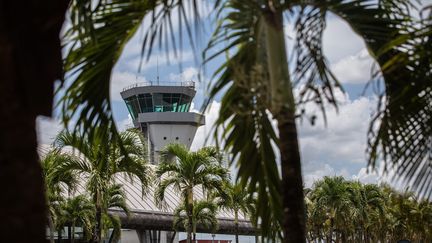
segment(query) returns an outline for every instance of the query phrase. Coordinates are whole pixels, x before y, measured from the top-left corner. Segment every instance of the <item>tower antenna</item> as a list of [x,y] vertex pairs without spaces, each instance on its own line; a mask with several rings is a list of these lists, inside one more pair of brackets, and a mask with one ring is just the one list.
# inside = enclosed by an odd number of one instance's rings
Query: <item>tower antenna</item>
[[159,87],[159,69],[158,60],[158,56],[157,58],[157,84]]

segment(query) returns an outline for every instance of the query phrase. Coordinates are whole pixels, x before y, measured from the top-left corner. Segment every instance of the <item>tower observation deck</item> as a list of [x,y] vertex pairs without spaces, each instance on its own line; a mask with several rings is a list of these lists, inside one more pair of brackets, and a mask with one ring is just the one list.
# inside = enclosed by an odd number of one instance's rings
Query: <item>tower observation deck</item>
[[192,80],[187,82],[152,82],[138,83],[127,87],[120,93],[123,99],[133,120],[134,126],[140,129],[148,142],[149,149],[150,161],[155,164],[159,163],[159,155],[161,150],[169,143],[179,143],[183,144],[189,149],[198,127],[205,124],[205,117],[201,114],[194,112],[190,112],[191,103],[196,93],[195,84]]

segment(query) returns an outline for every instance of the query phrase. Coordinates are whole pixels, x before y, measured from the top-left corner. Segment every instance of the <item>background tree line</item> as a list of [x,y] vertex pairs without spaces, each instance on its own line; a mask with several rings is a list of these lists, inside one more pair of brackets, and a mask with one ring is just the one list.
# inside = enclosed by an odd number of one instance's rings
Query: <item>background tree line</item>
[[432,242],[432,202],[420,199],[411,192],[398,192],[387,185],[363,184],[357,181],[349,181],[341,177],[325,177],[315,182],[312,188],[305,189],[305,199],[307,210],[307,238],[309,242],[395,242],[399,240],[406,239],[412,242]]

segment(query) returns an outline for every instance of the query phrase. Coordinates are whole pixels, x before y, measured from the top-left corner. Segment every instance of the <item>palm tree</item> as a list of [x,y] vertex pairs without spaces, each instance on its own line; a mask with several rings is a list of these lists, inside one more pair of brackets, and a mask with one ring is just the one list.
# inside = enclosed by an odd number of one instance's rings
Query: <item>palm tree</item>
[[[375,237],[372,233],[373,229],[382,228],[386,227],[378,220],[385,217],[385,199],[379,187],[379,186],[372,184],[368,184],[361,187],[360,197],[361,199],[362,205],[361,207],[364,211],[362,220],[364,225],[363,239],[367,242],[376,242],[380,239],[374,238]],[[374,216],[375,218],[376,221],[374,221]]]
[[230,210],[234,212],[235,233],[236,243],[240,242],[239,241],[238,230],[239,224],[238,219],[239,221],[239,212],[245,216],[250,216],[254,214],[254,206],[255,202],[253,198],[249,192],[245,190],[245,188],[240,184],[233,184],[228,182],[224,184],[224,188],[222,192],[217,192],[213,195],[211,197],[214,202],[215,200],[220,209]]
[[[162,162],[158,167],[156,171],[157,184],[158,184],[155,194],[155,201],[161,208],[164,204],[165,193],[168,187],[172,187],[176,192],[180,193],[185,205],[188,225],[187,226],[187,241],[190,243],[192,238],[192,232],[196,224],[193,217],[194,201],[194,190],[201,189],[205,193],[217,190],[219,191],[223,190],[223,183],[229,178],[228,170],[221,165],[221,157],[218,151],[213,147],[204,147],[195,152],[189,152],[185,146],[180,144],[169,144],[164,150],[161,155]],[[171,159],[174,155],[174,161]]]
[[315,183],[316,190],[313,193],[313,199],[319,208],[326,208],[326,218],[327,216],[326,224],[328,227],[327,243],[333,241],[335,235],[336,237],[336,242],[345,242],[349,223],[350,217],[352,212],[353,206],[348,189],[348,183],[341,177],[324,177],[324,179]]
[[66,153],[62,153],[61,151],[55,149],[48,152],[42,157],[41,162],[43,177],[45,184],[45,190],[48,206],[48,223],[50,231],[50,241],[54,243],[54,233],[56,221],[59,214],[60,206],[63,200],[62,193],[65,193],[65,188],[69,193],[73,192],[76,187],[77,183],[77,175],[74,171],[66,170],[64,165],[73,161],[77,161],[79,159],[71,155]]
[[312,188],[308,190],[306,201],[307,209],[307,234],[309,242],[333,242],[395,242],[402,239],[408,239],[417,242],[429,242],[430,236],[430,229],[432,224],[430,217],[432,203],[424,200],[418,200],[413,193],[406,192],[402,193],[396,191],[386,185],[362,184],[358,182],[346,181],[339,177],[327,177],[316,182]]
[[[205,228],[211,230],[212,233],[216,232],[218,226],[218,222],[216,217],[217,211],[217,205],[211,201],[199,200],[200,201],[194,200],[192,207],[192,217],[188,217],[188,208],[186,202],[183,203],[176,208],[174,212],[174,218],[173,222],[174,228],[177,232],[182,229],[186,229],[187,232],[191,231],[193,235],[192,242],[196,242],[197,225],[201,225]],[[190,230],[189,227],[193,227]]]
[[[295,118],[302,115],[303,105],[309,101],[315,101],[324,112],[324,103],[337,104],[333,91],[341,87],[338,81],[328,68],[322,49],[322,37],[327,13],[334,13],[348,23],[353,30],[363,38],[370,53],[378,62],[386,87],[386,94],[389,100],[411,100],[419,96],[419,92],[405,92],[404,87],[412,85],[414,91],[427,90],[431,85],[422,81],[429,80],[428,68],[415,69],[419,63],[429,68],[429,55],[416,55],[422,58],[408,58],[418,51],[419,47],[413,39],[417,36],[424,37],[426,44],[430,44],[430,25],[425,25],[428,29],[412,37],[412,22],[407,1],[376,1],[368,0],[350,1],[334,0],[328,1],[229,0],[216,2],[219,24],[208,47],[214,54],[206,58],[206,62],[222,54],[233,53],[214,75],[218,78],[211,93],[212,98],[221,90],[227,90],[222,102],[222,108],[217,124],[221,126],[228,125],[223,132],[226,147],[235,157],[239,165],[239,175],[243,185],[249,185],[251,191],[258,192],[257,216],[263,226],[270,225],[270,219],[276,219],[282,226],[285,242],[305,242],[305,227],[301,169]],[[154,44],[175,39],[172,29],[172,11],[179,10],[179,25],[185,24],[188,35],[192,37],[188,13],[199,18],[198,1],[190,0],[193,11],[185,11],[186,1],[135,1],[117,0],[94,5],[77,1],[72,4],[72,25],[67,40],[71,47],[65,62],[65,68],[73,82],[66,91],[63,109],[66,121],[80,111],[78,131],[91,131],[90,126],[103,124],[107,133],[115,134],[109,99],[109,80],[112,69],[127,41],[133,36],[145,15],[152,12],[152,23],[143,42],[143,54],[150,55]],[[293,18],[297,32],[295,39],[295,67],[293,72],[289,73],[283,14]],[[411,124],[397,102],[386,102],[386,108],[399,107],[388,112],[384,124],[391,124],[392,120],[403,120],[405,124]],[[423,124],[428,124],[428,115],[415,116],[431,113],[424,110],[428,103],[423,101],[423,110],[417,110],[409,115]],[[395,132],[384,141],[392,140],[402,129],[411,135],[412,126],[384,126]],[[371,149],[371,161],[378,157],[376,147],[380,144],[387,149],[391,144],[378,139]],[[417,156],[398,156],[403,160],[416,165],[425,165],[420,161],[412,160]],[[298,100],[294,100],[293,89],[295,83],[303,87]],[[421,173],[408,174],[413,178],[417,175],[430,175],[429,167],[422,166]],[[269,115],[276,120],[279,133],[272,127]],[[396,156],[405,155],[398,146],[391,154]],[[429,185],[422,180],[432,177],[422,176],[415,185]],[[418,130],[429,137],[427,125]],[[428,145],[414,151],[420,154],[428,150]],[[263,236],[271,234],[270,230],[263,228]],[[273,209],[269,218],[267,204]],[[401,56],[408,62],[397,63]],[[279,172],[276,157],[281,158]],[[379,137],[386,137],[381,131]],[[277,151],[272,147],[277,144]]]
[[121,184],[114,183],[108,188],[104,199],[102,200],[104,203],[103,207],[104,211],[102,214],[103,220],[107,224],[104,224],[105,228],[103,231],[107,232],[109,228],[113,229],[109,239],[108,243],[117,242],[120,240],[121,232],[121,222],[119,217],[108,213],[108,209],[120,209],[127,213],[125,214],[129,217],[129,209],[126,203],[126,196]]
[[69,146],[78,151],[81,159],[77,161],[72,161],[64,165],[68,170],[78,173],[85,179],[86,190],[91,194],[92,201],[95,205],[95,227],[93,231],[94,242],[100,242],[102,239],[104,216],[105,218],[113,196],[117,199],[125,200],[120,186],[115,183],[115,176],[123,174],[131,179],[138,178],[142,186],[143,194],[150,183],[152,172],[146,160],[146,150],[144,145],[140,143],[140,132],[133,130],[129,130],[120,134],[120,138],[123,146],[120,147],[116,141],[110,143],[100,140],[92,141],[87,137],[82,137],[66,132],[60,133],[57,137],[55,143],[60,149]]
[[71,233],[70,238],[72,243],[75,241],[75,230],[77,226],[82,226],[83,230],[85,236],[89,236],[93,226],[94,216],[94,211],[95,209],[93,204],[85,195],[79,195],[74,197],[69,198],[61,205],[64,213],[63,215],[63,223],[70,225],[71,229]]

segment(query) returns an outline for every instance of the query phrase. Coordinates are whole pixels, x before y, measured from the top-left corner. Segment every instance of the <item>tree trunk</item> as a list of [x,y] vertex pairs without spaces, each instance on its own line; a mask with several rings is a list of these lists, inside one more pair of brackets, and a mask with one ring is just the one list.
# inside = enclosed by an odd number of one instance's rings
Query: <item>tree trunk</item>
[[53,98],[53,87],[55,79],[59,79],[62,75],[61,71],[62,63],[59,35],[68,3],[64,0],[55,0],[39,1],[32,0],[24,2],[16,1],[1,1],[0,6],[0,182],[3,186],[2,191],[2,200],[0,200],[0,233],[2,242],[32,242],[37,243],[46,241],[47,214],[42,175],[37,152],[37,140],[35,128],[35,120],[37,115],[51,115]]
[[235,226],[235,237],[236,243],[239,243],[239,233],[238,235],[239,229],[238,216],[238,212],[239,211],[235,210],[235,215],[233,216],[235,216],[234,220]]
[[94,243],[98,243],[102,242],[102,210],[100,206],[96,206],[96,218],[95,216],[96,222],[94,236]]
[[75,235],[75,222],[73,222],[71,228],[71,243],[74,243],[75,241],[75,237],[74,239]]
[[189,208],[191,207],[188,204],[188,216],[187,214],[188,220],[187,237],[187,243],[191,243],[192,241],[192,218],[191,213]]
[[330,226],[329,233],[327,241],[330,242],[334,241],[333,240],[333,230],[334,232],[333,226],[334,228],[333,223],[334,225],[333,220],[333,218],[331,218],[330,221]]
[[55,232],[53,220],[51,215],[48,215],[48,220],[50,235],[50,243],[54,243],[55,242],[54,239],[54,230]]
[[283,29],[283,17],[281,12],[274,9],[270,9],[264,22],[269,74],[270,74],[271,94],[272,103],[271,107],[271,111],[278,123],[279,135],[279,147],[281,158],[282,182],[283,228],[284,242],[302,243],[306,242],[305,221],[305,211],[303,189],[302,175],[297,133],[295,121],[295,105],[291,82],[289,74],[284,32]]
[[186,204],[187,210],[188,223],[187,236],[187,243],[191,243],[192,241],[193,222],[193,189],[188,187],[187,192]]
[[71,234],[72,236],[71,230],[71,226],[69,225],[67,226],[68,232],[68,238],[70,243],[72,241]]
[[58,232],[58,243],[61,243],[62,239],[62,229],[59,229]]
[[176,231],[174,231],[171,237],[170,243],[173,243],[176,235]]

